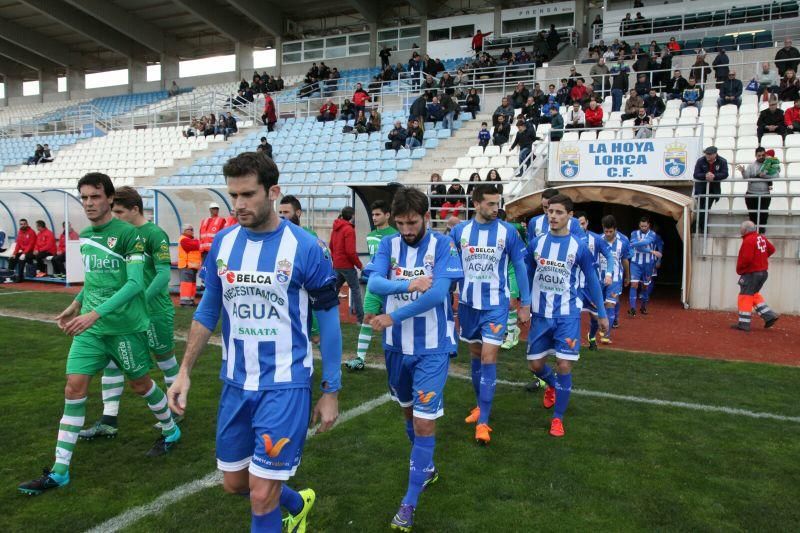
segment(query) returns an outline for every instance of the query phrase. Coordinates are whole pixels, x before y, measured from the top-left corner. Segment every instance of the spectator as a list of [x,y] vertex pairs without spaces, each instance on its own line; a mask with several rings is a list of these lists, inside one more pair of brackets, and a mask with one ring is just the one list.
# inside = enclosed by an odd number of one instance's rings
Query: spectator
[[530,95],[529,90],[525,86],[523,82],[517,82],[515,89],[511,95],[510,98],[511,105],[515,108],[521,108],[525,103]]
[[652,40],[649,45],[648,48],[648,54],[652,57],[656,57],[660,54],[661,50],[656,41]]
[[194,307],[197,287],[196,284],[197,275],[202,265],[202,261],[200,249],[200,241],[194,238],[194,232],[192,224],[184,224],[182,233],[178,240],[178,265],[180,279],[179,288],[179,302],[181,307]]
[[480,111],[480,97],[477,92],[477,89],[471,88],[467,96],[465,105],[467,112],[471,113],[473,119],[475,119],[478,111]]
[[571,66],[567,80],[569,80],[567,84],[570,90],[576,85],[579,78],[582,78],[582,74],[578,73],[575,66]]
[[224,139],[227,141],[228,136],[238,132],[238,127],[236,119],[231,112],[227,112],[224,118],[224,130],[223,128]]
[[[517,128],[517,132],[514,140],[509,150],[512,150],[518,146],[520,148],[518,161],[520,166],[517,176],[521,176],[524,171],[522,167],[528,157],[532,152],[532,146],[536,139],[535,134],[530,132],[527,128],[525,122],[521,121],[516,123]],[[525,165],[526,169],[535,156],[534,156]]]
[[777,99],[773,94],[770,98],[768,108],[760,111],[757,126],[757,130],[758,142],[761,143],[764,133],[774,133],[785,137],[786,133],[786,126],[784,120],[784,111],[779,107]]
[[644,100],[644,107],[646,114],[652,118],[657,118],[661,116],[665,110],[666,107],[664,101],[657,94],[655,89],[651,88],[649,95]]
[[346,121],[355,118],[355,113],[353,105],[349,99],[344,99],[341,110],[341,119]]
[[666,85],[665,90],[667,94],[667,100],[678,99],[682,98],[683,91],[685,90],[688,85],[686,79],[682,77],[680,70],[675,70],[672,78],[670,78]]
[[[524,46],[515,55],[515,63],[522,64],[529,63],[531,60],[530,53],[529,55]],[[539,36],[539,40],[546,46],[546,42]]]
[[446,94],[451,95],[451,96],[455,94],[455,83],[453,79],[448,72],[444,72],[441,79],[439,81],[439,89],[443,91]]
[[706,231],[705,223],[708,211],[719,198],[721,191],[720,181],[728,178],[729,173],[727,160],[718,155],[716,146],[709,146],[704,151],[704,156],[698,159],[695,165],[693,176],[694,180],[693,194],[698,197],[698,210],[695,227],[695,232]]
[[729,59],[724,48],[718,48],[718,53],[712,64],[715,75],[716,83],[716,88],[720,89],[725,81],[728,79],[730,59]]
[[368,92],[363,89],[361,83],[357,83],[355,91],[352,100],[354,113],[356,114],[360,111],[364,111],[367,102],[371,101],[371,98]]
[[180,91],[179,87],[174,79],[169,90],[168,91],[168,95],[169,97],[173,97],[178,95]]
[[391,51],[389,46],[384,45],[382,49],[379,53],[379,56],[381,60],[381,68],[386,69],[390,64]]
[[200,249],[203,261],[210,250],[214,239],[217,233],[225,227],[225,219],[219,215],[219,204],[215,202],[211,202],[208,206],[210,216],[201,220],[200,231]]
[[576,85],[570,90],[570,96],[571,102],[580,102],[586,97],[587,93],[587,88],[584,84],[584,79],[579,77],[576,81]]
[[556,29],[555,25],[551,23],[549,31],[547,35],[547,43],[549,50],[549,58],[553,57],[557,54],[558,50],[558,45],[560,44],[561,38]]
[[689,83],[687,87],[683,92],[682,98],[681,109],[688,107],[695,107],[699,109],[701,107],[704,94],[704,90],[697,84],[695,78],[689,78]]
[[535,82],[533,90],[529,92],[529,98],[533,97],[537,105],[541,105],[546,99],[546,95],[541,89],[540,82]]
[[735,104],[737,108],[741,106],[743,87],[742,82],[736,78],[736,72],[732,70],[728,73],[728,78],[720,88],[720,96],[717,102],[718,107],[729,104]]
[[630,13],[626,13],[625,17],[621,20],[620,25],[620,35],[630,35],[635,28],[633,25],[633,21]]
[[440,101],[444,115],[442,122],[443,129],[452,129],[455,118],[457,118],[459,107],[457,103],[451,95],[444,93]]
[[434,97],[438,95],[438,84],[431,74],[427,74],[425,80],[423,83],[421,88],[424,92],[425,97],[429,102]]
[[648,72],[656,69],[656,65],[651,56],[646,53],[642,52],[636,55],[636,60],[633,65],[633,70],[636,72]]
[[550,122],[551,126],[550,133],[550,140],[553,142],[557,142],[562,139],[565,127],[564,120],[557,107],[554,106],[550,108]]
[[629,91],[629,69],[621,60],[610,70],[613,76],[611,82],[612,112],[618,112],[621,108],[623,95]]
[[459,216],[461,211],[465,205],[466,199],[466,194],[458,179],[454,179],[453,182],[447,191],[447,197],[440,211],[440,218],[445,220],[451,216]]
[[662,51],[658,66],[658,71],[657,75],[653,75],[652,84],[661,88],[665,87],[669,81],[672,70],[672,55],[669,49],[665,47]]
[[779,92],[779,97],[782,102],[793,101],[800,97],[800,81],[797,77],[794,70],[790,69],[787,69],[780,83]]
[[485,152],[485,149],[488,145],[491,139],[491,135],[487,128],[487,122],[482,122],[481,126],[481,130],[479,131],[478,138],[478,144],[483,147]]
[[422,146],[424,133],[422,129],[419,124],[418,120],[414,119],[411,122],[411,126],[407,130],[407,135],[405,143],[406,148],[412,150],[421,146]]
[[66,224],[62,222],[62,232],[58,240],[57,245],[56,254],[53,256],[52,261],[54,276],[61,278],[66,277],[66,263],[67,241],[79,241],[79,234],[73,230],[70,223],[69,232],[64,229]]
[[421,122],[425,122],[427,119],[427,101],[423,94],[413,102],[409,110],[410,118],[418,118]]
[[373,110],[370,114],[370,117],[367,123],[366,129],[366,133],[380,132],[382,127],[382,119],[381,114],[377,110]]
[[631,89],[624,108],[624,112],[621,116],[621,121],[633,119],[638,115],[638,109],[644,106],[644,99],[639,95],[635,89]]
[[[492,168],[487,174],[484,182],[501,182],[502,180],[497,170]],[[498,191],[502,195],[503,193],[503,183],[496,183],[496,187]],[[502,198],[501,201],[502,204]]]
[[709,81],[711,72],[711,68],[705,60],[705,53],[699,53],[696,57],[695,62],[692,66],[690,72],[690,77],[693,77],[702,85]]
[[506,115],[498,115],[498,121],[494,128],[493,137],[493,144],[496,146],[500,146],[508,142],[510,137],[510,124],[506,120]]
[[325,102],[320,109],[320,113],[317,117],[317,122],[325,122],[332,121],[336,120],[338,109],[337,107],[331,98],[328,98]]
[[602,128],[603,124],[603,108],[599,105],[595,99],[590,100],[588,108],[584,111],[586,126],[588,128]]
[[239,86],[239,90],[244,90],[250,87],[250,84],[245,80],[247,79],[243,78],[242,79]]
[[569,93],[571,89],[566,78],[561,78],[561,86],[557,92],[557,101],[559,105],[567,105],[570,101]]
[[37,144],[35,150],[34,155],[28,158],[27,165],[38,165],[38,164],[44,155],[44,148],[41,144]]
[[40,163],[48,163],[53,162],[54,159],[51,153],[50,149],[49,144],[45,143],[43,146],[43,153],[42,157],[39,162]]
[[651,87],[651,84],[648,79],[646,74],[638,74],[636,83],[634,87],[635,92],[640,96],[643,97],[648,94]]
[[501,105],[497,107],[492,117],[494,127],[495,125],[496,127],[499,121],[499,116],[503,115],[507,124],[514,116],[514,108],[509,101],[508,97],[502,97],[501,101]]
[[800,131],[800,98],[795,100],[793,107],[790,108],[784,111],[784,123],[786,127],[786,134],[793,134]]
[[522,107],[522,114],[526,122],[530,122],[537,125],[541,116],[541,111],[540,106],[533,96],[529,96],[526,103]]
[[770,193],[772,186],[772,180],[780,178],[779,171],[769,175],[763,167],[769,151],[774,158],[774,150],[766,150],[760,146],[755,151],[755,161],[747,166],[740,165],[736,167],[744,179],[749,181],[745,197],[745,203],[747,207],[749,220],[758,226],[760,233],[764,233],[768,218],[768,210],[771,202]]
[[599,93],[602,97],[609,83],[608,78],[610,71],[606,63],[605,59],[601,57],[598,60],[596,64],[591,67],[589,74],[592,79],[592,83],[594,91]]
[[784,47],[777,52],[775,56],[775,63],[779,74],[782,78],[788,69],[797,72],[798,63],[800,63],[800,51],[792,45],[791,37],[784,39]]
[[476,56],[479,56],[483,50],[484,43],[484,39],[494,32],[482,33],[479,28],[474,36],[473,36],[471,45],[474,52]]
[[357,134],[362,133],[367,133],[367,120],[366,115],[363,109],[358,111],[353,127],[353,132]]
[[[476,187],[475,182],[481,182],[480,176],[478,172],[473,172],[470,176],[468,182],[467,190],[466,194],[468,198],[472,198],[472,193],[475,187]],[[468,214],[467,218],[471,218],[471,214]],[[468,209],[468,213],[472,213],[470,209]]]
[[347,206],[342,209],[340,215],[334,222],[329,243],[330,252],[337,278],[335,290],[340,291],[346,281],[350,291],[350,309],[357,317],[359,323],[363,323],[364,313],[361,298],[357,269],[364,269],[356,251],[356,234],[353,221],[355,211],[353,207]]
[[653,123],[652,118],[646,112],[644,108],[639,108],[637,115],[634,120],[634,129],[635,139],[651,138],[653,135],[653,128],[652,130]]
[[567,112],[565,121],[566,125],[566,129],[582,129],[586,127],[586,121],[585,114],[578,102],[574,102],[571,108]]
[[600,14],[597,14],[595,18],[591,24],[591,26],[595,35],[596,36],[597,36],[602,32],[603,20]]
[[260,137],[260,143],[255,150],[258,152],[262,152],[271,159],[273,159],[273,149],[272,145],[268,142],[267,137]]
[[56,239],[52,231],[47,228],[43,219],[36,222],[37,231],[35,247],[31,258],[36,261],[37,270],[36,277],[39,278],[47,276],[47,268],[44,260],[48,257],[56,256],[57,250],[57,246]]
[[277,120],[276,109],[274,101],[269,93],[265,93],[264,111],[261,118],[264,125],[268,126],[268,131],[274,131],[274,127]]
[[[338,91],[338,83],[341,75],[337,67],[333,67],[330,74],[329,78],[326,84],[328,94]],[[281,86],[282,87],[283,82],[279,78]]]
[[764,321],[764,327],[769,328],[773,326],[779,317],[766,303],[760,292],[768,277],[768,265],[769,257],[775,253],[775,246],[764,236],[756,233],[756,228],[753,222],[747,220],[741,224],[740,232],[742,236],[742,241],[737,260],[736,271],[739,276],[738,317],[738,322],[730,327],[744,331],[750,331],[752,310],[754,310]]
[[438,215],[438,211],[442,206],[445,200],[447,192],[446,186],[442,182],[440,174],[436,173],[431,173],[431,184],[429,190],[430,203],[433,211],[434,218],[440,218]]
[[[12,255],[9,259],[9,270],[15,273],[15,280],[19,282],[23,281],[25,277],[25,267],[27,263],[33,260],[33,254],[36,244],[37,237],[35,231],[28,224],[27,219],[19,219],[19,228],[14,249]],[[7,278],[6,283],[10,282]]]
[[393,129],[388,134],[389,141],[385,143],[385,149],[393,149],[397,152],[403,146],[407,137],[407,131],[403,128],[400,120],[395,120]]
[[443,107],[439,102],[439,97],[433,96],[431,100],[427,105],[427,115],[429,120],[435,123],[444,119],[445,115],[445,111]]
[[757,70],[755,78],[754,78],[758,84],[758,90],[759,99],[766,99],[765,95],[766,93],[775,94],[780,91],[780,79],[777,70],[771,69],[768,62],[761,63],[761,68]]
[[677,42],[675,37],[670,37],[670,38],[667,44],[667,49],[674,54],[675,54],[681,51],[681,48],[679,43]]

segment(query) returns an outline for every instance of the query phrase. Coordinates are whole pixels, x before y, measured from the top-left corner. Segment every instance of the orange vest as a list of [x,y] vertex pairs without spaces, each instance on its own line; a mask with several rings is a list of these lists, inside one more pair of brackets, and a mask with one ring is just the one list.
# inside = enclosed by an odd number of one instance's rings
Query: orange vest
[[188,268],[196,270],[200,270],[202,263],[201,252],[198,250],[187,252],[180,246],[181,241],[190,237],[181,235],[178,242],[178,268]]
[[237,224],[238,224],[238,219],[234,216],[230,216],[225,219],[225,227],[231,227]]
[[209,217],[202,220],[200,227],[200,252],[209,252],[216,234],[225,227],[225,219],[219,216],[215,217]]

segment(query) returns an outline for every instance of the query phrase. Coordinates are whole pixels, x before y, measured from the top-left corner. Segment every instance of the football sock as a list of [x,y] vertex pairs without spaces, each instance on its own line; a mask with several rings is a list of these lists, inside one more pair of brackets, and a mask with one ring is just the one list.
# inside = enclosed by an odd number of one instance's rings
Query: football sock
[[476,403],[480,401],[480,394],[481,372],[482,367],[480,358],[471,358],[471,371],[472,383],[476,399]]
[[363,323],[360,327],[358,338],[356,357],[357,357],[363,360],[366,358],[367,351],[371,341],[373,333],[373,328],[367,323]]
[[496,387],[496,364],[493,363],[481,364],[481,369],[479,403],[480,411],[478,424],[488,424],[490,414]]
[[278,506],[273,510],[260,516],[252,512],[251,527],[251,533],[280,533],[282,529],[282,517],[280,507]]
[[172,417],[172,414],[167,404],[167,398],[163,392],[153,380],[151,390],[143,396],[147,403],[150,409],[161,424],[162,434],[168,437],[176,433],[177,427]]
[[644,285],[641,290],[640,298],[642,305],[642,306],[646,306],[647,303],[649,299],[649,295],[650,287],[653,283],[649,283],[645,285]]
[[118,414],[120,401],[124,388],[124,376],[113,360],[109,362],[103,372],[101,380],[103,407],[103,418],[102,423],[114,426],[116,427],[116,418]]
[[412,446],[415,440],[415,436],[413,424],[413,419],[407,419],[406,422],[406,432],[409,439],[412,444]]
[[636,307],[637,293],[637,289],[632,286],[631,286],[629,290],[629,304],[631,309],[635,309]]
[[514,309],[509,312],[507,324],[507,328],[508,334],[512,335],[517,333],[518,314],[516,309]]
[[654,290],[655,283],[652,279],[650,283],[647,287],[647,293],[648,301]]
[[595,341],[597,332],[599,328],[599,323],[596,317],[592,315],[590,320],[589,341]]
[[179,367],[174,351],[164,355],[156,355],[157,364],[164,374],[164,379],[167,389],[175,380],[179,371]]
[[416,436],[414,444],[411,451],[411,457],[409,471],[409,479],[407,492],[401,504],[417,507],[418,499],[428,475],[428,470],[433,461],[435,445],[435,436]]
[[86,409],[86,397],[73,400],[65,399],[64,413],[60,421],[55,454],[55,462],[51,470],[55,473],[60,475],[64,475],[68,473],[71,458],[78,438],[78,434],[84,424]]
[[292,515],[296,515],[303,509],[304,503],[302,496],[296,491],[290,488],[284,483],[281,488],[280,500],[280,505],[289,511]]
[[619,316],[620,312],[621,305],[621,301],[622,300],[618,299],[615,306],[615,318]]
[[540,371],[535,372],[535,375],[547,383],[547,385],[551,387],[555,387],[556,381],[555,374],[549,366],[545,364]]
[[568,405],[572,387],[572,380],[571,373],[567,374],[558,374],[556,377],[556,397],[553,415],[553,418],[563,419],[566,409]]
[[611,328],[616,318],[616,307],[606,307],[606,311],[608,319],[609,329],[604,335],[610,339],[611,335]]

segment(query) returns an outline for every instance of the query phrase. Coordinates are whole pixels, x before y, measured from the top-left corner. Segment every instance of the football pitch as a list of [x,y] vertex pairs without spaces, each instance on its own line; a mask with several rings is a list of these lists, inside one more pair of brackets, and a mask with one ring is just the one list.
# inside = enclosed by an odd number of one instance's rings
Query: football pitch
[[[800,522],[800,400],[800,368],[615,351],[584,352],[574,371],[574,393],[564,421],[567,434],[560,440],[548,436],[550,412],[541,407],[541,393],[529,393],[521,386],[529,379],[522,344],[500,356],[491,446],[475,446],[472,428],[462,421],[474,404],[465,349],[453,361],[445,395],[445,416],[439,420],[435,461],[442,478],[422,495],[415,521],[415,532],[453,532],[561,530],[584,531],[682,531],[795,530]],[[126,390],[120,412],[120,434],[115,440],[79,442],[72,461],[70,485],[38,497],[19,496],[16,485],[38,476],[43,466],[51,466],[58,422],[63,408],[64,364],[70,341],[54,324],[41,321],[64,308],[72,296],[52,293],[15,293],[0,289],[0,387],[3,403],[0,521],[3,531],[249,531],[248,499],[223,493],[215,473],[214,432],[219,391],[219,346],[209,346],[195,369],[182,442],[169,456],[149,460],[144,454],[159,434],[152,428],[153,418],[143,401]],[[389,401],[376,339],[370,350],[371,367],[359,374],[344,373],[340,404],[341,422],[329,432],[308,439],[302,464],[291,485],[316,489],[318,499],[309,519],[309,532],[385,531],[406,489],[409,447],[398,406]],[[102,413],[98,378],[90,389],[87,424]],[[353,354],[357,332],[354,325],[343,325],[345,358]],[[179,308],[176,318],[179,335],[187,329],[192,313]],[[36,320],[10,317],[25,314]]]

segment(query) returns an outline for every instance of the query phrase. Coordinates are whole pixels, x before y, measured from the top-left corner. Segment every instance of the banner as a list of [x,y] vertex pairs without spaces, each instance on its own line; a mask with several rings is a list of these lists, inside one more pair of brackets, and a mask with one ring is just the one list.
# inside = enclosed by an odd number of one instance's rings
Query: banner
[[682,180],[691,181],[696,161],[702,154],[700,137],[681,137],[679,138],[565,141],[550,144],[548,178],[549,182],[568,181],[656,181]]

